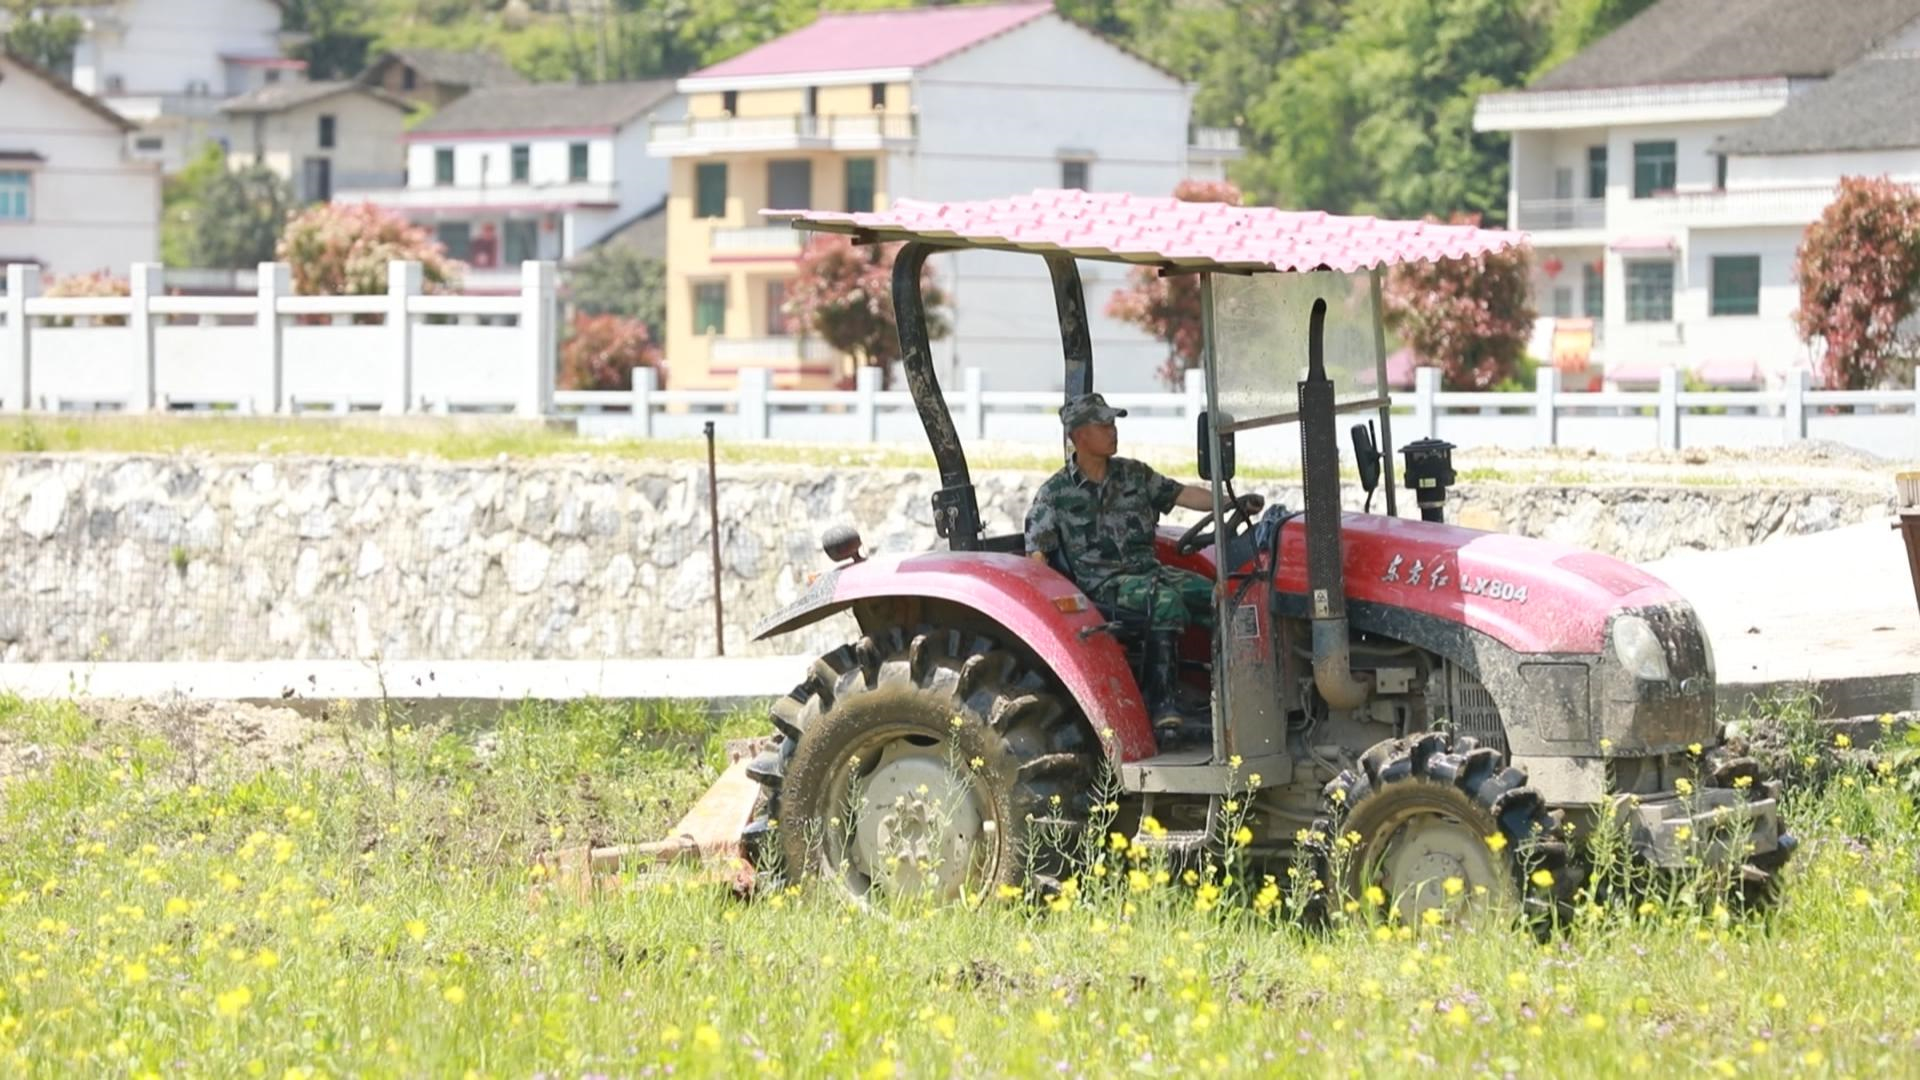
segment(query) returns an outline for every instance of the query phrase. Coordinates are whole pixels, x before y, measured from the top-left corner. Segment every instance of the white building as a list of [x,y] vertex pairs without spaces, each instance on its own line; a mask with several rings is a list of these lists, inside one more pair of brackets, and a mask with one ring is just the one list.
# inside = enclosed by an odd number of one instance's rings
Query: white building
[[1512,133],[1508,222],[1532,234],[1536,295],[1542,318],[1533,349],[1543,360],[1559,348],[1562,368],[1577,369],[1586,319],[1593,320],[1592,374],[1623,385],[1646,384],[1671,365],[1712,386],[1762,385],[1812,361],[1790,320],[1798,302],[1794,256],[1805,229],[1825,208],[1841,175],[1884,175],[1920,180],[1920,80],[1911,51],[1920,47],[1920,0],[1855,0],[1833,5],[1803,0],[1663,0],[1525,89],[1481,97],[1475,128]]
[[225,102],[221,110],[229,121],[229,167],[237,169],[261,163],[290,182],[300,203],[331,201],[335,190],[396,186],[403,182],[405,162],[404,130],[411,104],[378,88],[344,81],[269,84]]
[[160,210],[160,173],[156,165],[129,159],[125,138],[133,125],[58,76],[20,58],[0,52],[0,263],[35,263],[54,275],[106,270],[123,275],[129,264],[157,259]]
[[220,108],[223,101],[273,83],[305,80],[305,63],[283,56],[282,6],[274,0],[106,0],[63,8],[81,19],[86,30],[76,47],[72,76],[73,86],[98,98],[140,127],[131,142],[137,156],[160,162],[169,173],[180,169],[205,140],[225,135]]
[[663,201],[667,187],[667,164],[649,157],[645,148],[649,123],[682,118],[686,106],[669,81],[577,85],[546,85],[476,89],[444,107],[406,134],[406,183],[399,188],[336,191],[335,202],[372,202],[432,228],[451,256],[469,263],[468,287],[477,290],[518,287],[518,264],[525,259],[566,260]]
[[[827,385],[850,378],[841,359],[793,333],[780,311],[802,239],[784,226],[768,228],[760,209],[870,209],[901,201],[982,199],[1053,187],[1167,196],[1187,176],[1217,178],[1239,149],[1232,132],[1191,130],[1192,86],[1055,13],[1050,2],[1026,2],[823,15],[806,27],[679,80],[690,119],[656,125],[650,151],[673,162],[673,195],[668,204],[667,358],[676,386],[728,385],[743,367],[770,368],[779,386]],[[931,259],[939,282],[953,300],[953,333],[933,347],[946,372],[976,366],[994,389],[1057,389],[1064,380],[1060,338],[1047,271],[1039,258],[979,251]],[[1157,389],[1167,346],[1104,315],[1109,297],[1127,278],[1124,266],[1083,264],[1098,380],[1107,389]]]

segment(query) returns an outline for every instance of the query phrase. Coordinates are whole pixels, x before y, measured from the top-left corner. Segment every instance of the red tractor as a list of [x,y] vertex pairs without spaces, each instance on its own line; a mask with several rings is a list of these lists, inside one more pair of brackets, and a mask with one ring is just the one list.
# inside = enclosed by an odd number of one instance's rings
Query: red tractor
[[[748,768],[767,794],[745,846],[762,871],[830,877],[855,892],[923,889],[956,896],[1006,886],[1042,891],[1074,870],[1075,844],[1056,842],[1117,805],[1110,827],[1176,853],[1201,851],[1239,798],[1249,856],[1351,896],[1379,887],[1409,917],[1463,892],[1549,914],[1569,903],[1583,876],[1583,841],[1609,807],[1641,868],[1722,867],[1750,897],[1766,897],[1794,842],[1780,829],[1776,786],[1719,747],[1712,648],[1689,604],[1660,580],[1606,555],[1443,523],[1450,446],[1426,439],[1405,448],[1405,485],[1416,493],[1420,520],[1398,517],[1380,305],[1381,273],[1394,262],[1473,255],[1522,241],[1515,233],[1115,195],[1042,192],[977,203],[901,203],[882,213],[792,213],[796,228],[853,234],[858,242],[902,242],[892,278],[905,375],[941,474],[932,510],[948,551],[863,559],[857,532],[838,526],[824,540],[834,567],[755,632],[762,639],[851,611],[860,636],[814,661],[803,683],[771,709],[779,739]],[[1213,512],[1188,530],[1160,529],[1159,560],[1215,580],[1218,631],[1187,634],[1180,662],[1205,734],[1183,741],[1156,738],[1139,689],[1137,629],[1124,612],[1104,610],[1058,570],[1024,556],[1022,535],[986,535],[958,436],[932,367],[920,283],[928,255],[962,248],[1036,253],[1050,269],[1070,398],[1097,388],[1078,259],[1099,259],[1199,275],[1205,327],[1206,411],[1198,423],[1197,472],[1213,491]],[[1299,427],[1305,506],[1250,518],[1233,490],[1237,437],[1287,423]],[[1350,435],[1368,505],[1384,470],[1385,514],[1342,512],[1337,424],[1341,414],[1369,415]]]

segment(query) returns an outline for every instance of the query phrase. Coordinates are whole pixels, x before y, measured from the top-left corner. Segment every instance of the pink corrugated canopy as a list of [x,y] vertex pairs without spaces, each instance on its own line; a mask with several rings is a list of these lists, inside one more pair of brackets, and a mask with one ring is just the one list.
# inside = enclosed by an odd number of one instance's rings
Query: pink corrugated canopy
[[1309,271],[1323,268],[1347,272],[1389,264],[1471,256],[1525,243],[1524,233],[1428,222],[1400,221],[1178,200],[1174,198],[1040,189],[1029,195],[981,201],[941,203],[902,199],[885,212],[847,213],[810,210],[764,210],[767,217],[792,219],[798,228],[867,235],[880,240],[916,239],[952,245],[1069,253],[1077,257],[1163,265],[1193,270],[1262,271]]
[[847,13],[824,14],[811,24],[730,59],[692,73],[692,79],[753,77],[835,71],[920,67],[1053,11],[1053,3],[1049,2]]

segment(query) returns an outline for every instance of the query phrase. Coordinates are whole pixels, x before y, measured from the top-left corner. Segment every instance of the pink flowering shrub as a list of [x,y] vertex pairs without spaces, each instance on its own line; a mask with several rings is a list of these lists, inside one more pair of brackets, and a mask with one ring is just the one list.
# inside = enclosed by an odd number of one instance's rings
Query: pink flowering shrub
[[356,204],[319,203],[303,211],[288,221],[277,248],[277,258],[289,264],[295,292],[304,295],[365,295],[386,292],[388,260],[407,260],[421,262],[424,288],[428,292],[453,292],[458,290],[464,266],[446,256],[444,249],[424,227],[414,225],[401,216],[368,203]]
[[653,367],[660,375],[660,386],[665,384],[660,348],[652,341],[645,322],[617,315],[575,314],[568,334],[561,347],[560,368],[560,387],[571,390],[627,390],[632,384],[632,373],[638,367]]
[[1797,255],[1800,302],[1794,318],[1803,340],[1824,345],[1820,371],[1825,386],[1838,389],[1872,389],[1909,378],[1919,344],[1910,322],[1920,298],[1920,190],[1885,178],[1843,177],[1836,196],[1805,234]]
[[[836,349],[852,357],[856,366],[874,366],[882,371],[882,385],[887,385],[889,368],[902,358],[891,294],[893,265],[900,244],[856,246],[848,236],[817,233],[808,243],[800,259],[798,277],[791,283],[784,308],[789,330],[814,334]],[[922,294],[930,340],[943,338],[949,330],[943,311],[946,295],[935,283],[930,265],[922,270]]]
[[[1384,319],[1402,338],[1421,363],[1441,368],[1443,385],[1452,390],[1485,391],[1516,377],[1536,316],[1530,297],[1529,267],[1532,253],[1526,247],[1514,247],[1471,257],[1396,265],[1389,271],[1383,292]],[[1479,225],[1478,215],[1455,215],[1450,223]]]

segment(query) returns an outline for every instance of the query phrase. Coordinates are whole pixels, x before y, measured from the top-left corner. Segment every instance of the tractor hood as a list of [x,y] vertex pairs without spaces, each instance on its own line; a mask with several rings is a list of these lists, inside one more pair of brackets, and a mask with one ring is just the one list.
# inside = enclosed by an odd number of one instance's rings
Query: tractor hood
[[[1347,513],[1341,527],[1348,599],[1414,610],[1468,626],[1521,653],[1599,653],[1605,646],[1609,618],[1620,610],[1687,605],[1670,586],[1634,566],[1611,557],[1550,542],[1420,521]],[[1299,594],[1307,589],[1305,528],[1298,517],[1285,525],[1277,590]]]

